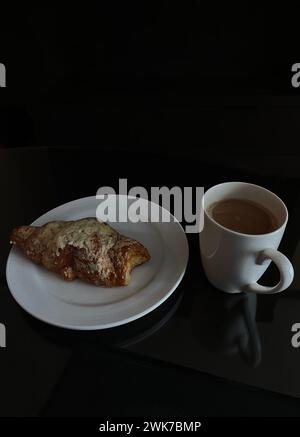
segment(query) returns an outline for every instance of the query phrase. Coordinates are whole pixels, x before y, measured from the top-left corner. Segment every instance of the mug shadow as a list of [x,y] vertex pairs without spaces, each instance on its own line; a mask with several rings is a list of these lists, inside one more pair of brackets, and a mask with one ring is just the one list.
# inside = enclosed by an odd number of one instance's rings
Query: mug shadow
[[193,306],[197,311],[192,311],[191,320],[191,325],[193,333],[199,342],[203,347],[219,356],[235,356],[239,355],[248,366],[256,367],[260,364],[262,357],[262,350],[260,338],[256,323],[257,298],[256,294],[242,293],[232,295],[221,292],[209,285],[195,294],[195,301]]

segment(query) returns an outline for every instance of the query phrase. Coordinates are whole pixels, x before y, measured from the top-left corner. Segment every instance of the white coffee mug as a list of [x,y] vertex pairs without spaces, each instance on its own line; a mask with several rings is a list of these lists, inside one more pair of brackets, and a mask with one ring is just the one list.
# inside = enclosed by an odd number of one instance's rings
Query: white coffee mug
[[[262,187],[253,184],[241,182],[230,182],[217,185],[209,189],[202,198],[202,206],[204,214],[204,224],[203,229],[200,233],[200,246],[202,262],[208,280],[218,289],[229,293],[250,292],[270,294],[281,292],[291,285],[294,275],[293,266],[286,256],[277,250],[285,230],[288,219],[288,211],[282,200],[272,192]],[[278,226],[273,232],[257,235],[239,233],[226,228],[215,221],[207,211],[211,204],[226,199],[242,199],[256,202],[271,211],[277,219]],[[272,260],[280,271],[280,280],[276,286],[263,286],[257,282],[261,277],[268,267]]]

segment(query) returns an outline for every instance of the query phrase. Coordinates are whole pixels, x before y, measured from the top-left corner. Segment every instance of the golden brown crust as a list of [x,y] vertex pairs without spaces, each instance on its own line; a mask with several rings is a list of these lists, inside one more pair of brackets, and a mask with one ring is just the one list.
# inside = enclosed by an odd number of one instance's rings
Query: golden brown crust
[[145,247],[136,241],[120,234],[107,224],[100,222],[93,218],[88,218],[75,221],[58,221],[50,222],[40,227],[28,226],[20,226],[12,230],[10,238],[11,242],[21,249],[26,256],[35,263],[40,264],[49,270],[59,274],[66,280],[73,280],[77,277],[85,281],[98,285],[108,286],[127,285],[130,280],[130,273],[133,267],[150,259],[150,255]]

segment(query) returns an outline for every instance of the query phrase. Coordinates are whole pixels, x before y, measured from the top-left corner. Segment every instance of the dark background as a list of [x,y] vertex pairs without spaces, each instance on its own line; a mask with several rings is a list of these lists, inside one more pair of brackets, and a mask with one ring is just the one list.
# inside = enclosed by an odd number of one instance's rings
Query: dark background
[[[95,161],[94,149],[123,151],[114,157],[121,162],[127,152],[138,157],[139,169],[131,178],[140,186],[144,170],[140,157],[144,156],[150,183],[155,179],[167,185],[178,185],[177,174],[189,167],[189,159],[193,160],[191,175],[194,185],[202,186],[201,171],[197,181],[197,160],[225,166],[220,174],[230,180],[232,167],[239,167],[241,180],[257,171],[267,179],[271,176],[299,177],[298,147],[300,135],[300,88],[296,89],[291,86],[291,65],[300,61],[297,3],[228,2],[178,1],[140,1],[102,1],[97,3],[43,4],[34,7],[25,2],[10,7],[0,4],[0,60],[7,68],[7,88],[0,88],[0,148],[51,147],[63,148],[60,155],[46,151],[37,169],[32,161],[36,155],[28,150],[0,151],[2,184],[4,204],[11,204],[11,193],[19,193],[19,206],[12,202],[6,222],[11,227],[12,220],[24,216],[28,221],[28,198],[23,194],[32,191],[32,211],[33,219],[50,206],[69,200],[73,189],[75,198],[81,195],[80,163],[85,162],[87,187],[94,193],[99,186],[108,184],[101,172],[101,165],[106,165],[107,154],[103,153],[103,161]],[[105,354],[96,362],[74,350],[74,359],[56,388],[57,392],[45,403],[44,399],[34,399],[39,408],[22,401],[21,415],[41,413],[41,405],[45,405],[43,415],[103,415],[162,414],[179,416],[191,414],[220,415],[297,415],[299,410],[297,401],[278,398],[273,395],[217,380],[200,373],[189,375],[182,369],[169,368],[128,357]],[[72,178],[64,180],[64,170],[68,163],[69,150],[79,169]],[[54,197],[44,196],[45,180],[58,191]],[[59,368],[50,348],[47,369]],[[11,398],[10,414],[16,414],[13,387]],[[12,168],[19,177],[11,178],[10,190],[6,190]],[[47,382],[44,369],[40,364],[40,381]],[[7,229],[1,225],[1,231],[6,241]],[[163,154],[161,166],[155,166],[155,162]],[[219,177],[219,171],[213,170],[212,179]],[[116,181],[120,173],[116,170],[112,177]],[[292,193],[299,193],[299,187],[295,184]],[[135,162],[122,174],[128,175]],[[26,378],[19,377],[23,384],[29,383]],[[178,161],[177,156],[184,156],[186,160]],[[60,182],[55,188],[55,175]],[[99,383],[99,368],[103,383]]]
[[85,146],[134,149],[141,153],[158,150],[167,154],[176,153],[200,157],[207,153],[218,152],[257,154],[293,153],[299,134],[299,90],[291,86],[291,65],[300,61],[298,44],[296,3],[272,4],[249,2],[205,2],[193,0],[189,1],[117,1],[67,5],[54,3],[32,7],[26,3],[13,9],[1,6],[0,31],[0,61],[7,67],[7,88],[0,89],[0,144],[7,146]]

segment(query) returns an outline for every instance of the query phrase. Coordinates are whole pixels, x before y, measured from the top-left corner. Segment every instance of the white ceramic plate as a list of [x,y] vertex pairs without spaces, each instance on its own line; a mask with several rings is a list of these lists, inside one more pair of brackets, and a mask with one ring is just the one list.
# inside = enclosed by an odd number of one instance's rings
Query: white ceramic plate
[[[122,287],[105,288],[86,283],[80,280],[66,282],[56,275],[33,263],[25,258],[17,248],[13,247],[8,257],[6,274],[8,285],[13,296],[23,309],[40,320],[56,326],[72,329],[85,330],[104,329],[127,323],[143,316],[156,308],[168,298],[179,284],[184,274],[188,259],[188,245],[185,233],[178,221],[165,210],[163,214],[169,214],[171,222],[164,222],[112,223],[113,227],[120,232],[137,240],[147,247],[151,256],[151,260],[142,265],[137,267],[132,271],[130,285]],[[53,220],[74,220],[86,217],[95,217],[96,209],[100,202],[94,197],[86,197],[62,205],[48,212],[35,221],[32,225],[41,225]],[[120,209],[127,207],[137,199],[127,197],[128,206],[120,204]],[[149,208],[151,202],[144,200]],[[110,200],[115,196],[109,196]]]

